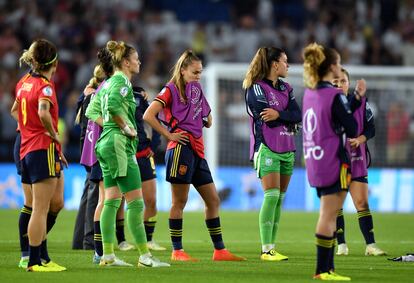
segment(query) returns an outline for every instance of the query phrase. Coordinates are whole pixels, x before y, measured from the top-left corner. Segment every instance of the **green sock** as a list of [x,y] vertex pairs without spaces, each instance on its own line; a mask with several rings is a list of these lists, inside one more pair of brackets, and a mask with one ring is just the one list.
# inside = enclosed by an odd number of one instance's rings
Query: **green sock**
[[121,203],[121,199],[110,199],[104,201],[104,207],[103,207],[100,219],[100,225],[102,237],[103,252],[105,255],[114,253],[114,248],[115,224],[117,211]]
[[127,208],[127,224],[129,229],[132,234],[139,252],[141,255],[149,252],[147,247],[147,243],[145,229],[143,221],[144,202],[142,198],[140,199],[136,199],[128,203]]
[[261,241],[262,245],[272,244],[272,233],[274,224],[275,212],[278,201],[280,192],[277,188],[273,189],[269,189],[264,191],[264,197],[261,209],[259,215],[259,224]]
[[276,238],[279,224],[281,215],[281,210],[283,203],[284,198],[285,196],[285,192],[280,192],[280,194],[278,202],[276,206],[274,220],[274,226],[272,232],[272,243],[276,243]]

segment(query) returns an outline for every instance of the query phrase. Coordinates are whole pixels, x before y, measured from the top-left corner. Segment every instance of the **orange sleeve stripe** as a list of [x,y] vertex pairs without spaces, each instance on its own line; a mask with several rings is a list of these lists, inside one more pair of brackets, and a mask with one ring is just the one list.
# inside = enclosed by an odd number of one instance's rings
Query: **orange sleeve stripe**
[[54,104],[54,102],[50,99],[45,97],[41,97],[40,96],[39,101],[41,100],[45,100],[49,101],[53,106]]

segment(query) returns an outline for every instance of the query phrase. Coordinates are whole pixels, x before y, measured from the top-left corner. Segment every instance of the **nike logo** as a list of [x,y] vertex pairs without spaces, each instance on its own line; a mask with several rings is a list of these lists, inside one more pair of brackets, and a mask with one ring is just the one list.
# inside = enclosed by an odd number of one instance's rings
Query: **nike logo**
[[138,262],[141,264],[139,265],[142,265],[146,267],[152,267],[152,263],[150,264],[146,264],[142,262]]

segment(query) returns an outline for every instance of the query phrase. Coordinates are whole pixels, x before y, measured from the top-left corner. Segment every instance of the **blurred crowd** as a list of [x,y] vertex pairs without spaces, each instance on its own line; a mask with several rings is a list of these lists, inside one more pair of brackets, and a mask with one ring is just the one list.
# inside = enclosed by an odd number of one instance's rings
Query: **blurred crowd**
[[[191,48],[203,58],[205,66],[211,62],[249,62],[259,46],[272,45],[286,49],[290,63],[301,63],[301,50],[307,43],[315,41],[336,48],[341,52],[343,64],[370,65],[414,65],[414,0],[341,0],[257,0],[54,0],[0,0],[0,161],[12,161],[12,146],[15,135],[15,124],[9,114],[14,98],[14,87],[19,78],[27,69],[19,68],[18,61],[23,49],[28,48],[32,39],[45,36],[59,47],[59,68],[54,78],[59,98],[61,123],[66,139],[65,151],[69,161],[77,162],[79,158],[79,128],[74,125],[75,110],[77,99],[92,75],[93,68],[96,63],[96,51],[110,39],[122,40],[137,47],[142,61],[142,70],[137,83],[154,96],[169,78],[169,72],[178,55],[186,48]],[[390,114],[390,124],[397,119]],[[387,141],[393,143],[392,138]]]

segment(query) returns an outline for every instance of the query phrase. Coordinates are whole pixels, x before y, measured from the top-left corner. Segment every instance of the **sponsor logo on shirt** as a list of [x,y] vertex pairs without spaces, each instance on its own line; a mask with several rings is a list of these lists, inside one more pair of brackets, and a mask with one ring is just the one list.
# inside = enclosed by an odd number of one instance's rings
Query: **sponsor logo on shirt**
[[22,84],[21,89],[22,90],[28,92],[30,92],[33,86],[33,84],[31,83],[26,83],[26,82]]

